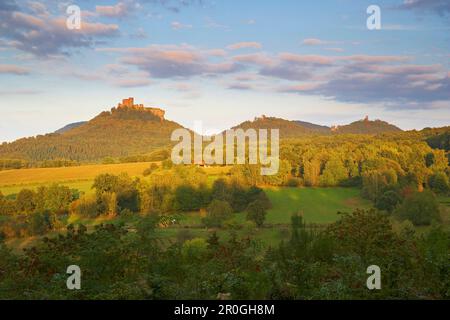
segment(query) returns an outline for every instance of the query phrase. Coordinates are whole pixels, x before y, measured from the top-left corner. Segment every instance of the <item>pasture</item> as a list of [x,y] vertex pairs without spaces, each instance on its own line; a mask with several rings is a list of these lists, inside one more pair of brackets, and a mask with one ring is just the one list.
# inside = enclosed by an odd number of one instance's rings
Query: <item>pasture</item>
[[[59,183],[74,189],[87,193],[91,192],[92,182],[97,175],[106,173],[115,174],[126,173],[132,177],[142,177],[144,170],[150,166],[151,162],[139,162],[135,163],[107,164],[96,164],[70,167],[50,168],[42,168],[20,169],[0,171],[0,191],[5,195],[16,194],[23,188],[34,189],[40,186],[48,185],[52,183]],[[229,167],[208,167],[204,169],[208,176],[210,182],[229,171]]]

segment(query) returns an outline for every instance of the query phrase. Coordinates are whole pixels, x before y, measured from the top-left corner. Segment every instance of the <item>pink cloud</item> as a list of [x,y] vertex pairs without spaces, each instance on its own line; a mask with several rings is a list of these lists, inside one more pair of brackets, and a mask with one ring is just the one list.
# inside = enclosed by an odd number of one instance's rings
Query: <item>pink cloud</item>
[[227,49],[232,50],[237,50],[247,48],[261,49],[262,48],[262,44],[257,42],[240,42],[232,44],[228,46],[227,45]]
[[28,70],[25,68],[18,66],[14,65],[0,64],[0,74],[9,74],[24,75],[29,74],[29,70]]
[[325,41],[315,38],[306,38],[308,39],[304,39],[302,43],[305,45],[312,46],[323,45],[328,43],[329,42]]
[[129,8],[125,3],[121,2],[120,2],[115,5],[111,6],[96,6],[96,13],[102,16],[113,17],[123,17],[129,14]]
[[324,56],[316,55],[301,55],[289,53],[280,53],[279,56],[281,60],[289,62],[303,63],[308,64],[328,65],[332,64],[333,60],[332,58]]
[[188,29],[192,28],[192,25],[188,24],[185,24],[175,21],[171,23],[171,26],[173,30],[177,30]]

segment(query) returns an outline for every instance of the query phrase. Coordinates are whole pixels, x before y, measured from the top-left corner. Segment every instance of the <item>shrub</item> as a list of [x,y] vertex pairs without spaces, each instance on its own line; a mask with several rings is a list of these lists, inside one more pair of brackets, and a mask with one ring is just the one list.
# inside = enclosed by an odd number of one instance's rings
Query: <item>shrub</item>
[[73,202],[72,203],[70,207],[70,213],[82,216],[90,217],[94,217],[98,215],[97,207],[97,203],[95,197],[91,196],[82,196],[81,198]]
[[302,185],[302,180],[299,178],[292,177],[287,180],[286,185],[288,187],[298,187]]
[[428,180],[428,183],[431,189],[437,193],[446,194],[449,192],[450,186],[449,180],[446,174],[442,172],[438,172],[430,176]]
[[208,227],[220,227],[224,221],[232,215],[233,211],[231,207],[228,202],[220,200],[213,200],[210,204],[207,209],[207,216],[203,219],[203,223]]
[[264,223],[266,214],[266,210],[264,204],[260,201],[257,200],[249,204],[246,211],[247,211],[247,220],[255,222],[255,224],[259,227],[261,227]]
[[195,238],[191,230],[187,229],[182,229],[178,231],[176,237],[178,243],[182,244],[187,241]]
[[401,201],[402,199],[400,195],[396,192],[392,190],[389,190],[384,193],[376,200],[375,207],[380,210],[384,210],[390,213],[392,213],[392,212]]
[[406,198],[401,205],[397,210],[397,214],[399,218],[403,220],[407,219],[411,221],[415,226],[427,225],[431,224],[433,220],[440,220],[439,209],[439,204],[434,194],[430,191],[425,191],[423,192],[416,192],[410,196]]
[[185,241],[182,248],[182,254],[184,258],[191,259],[201,259],[204,254],[206,253],[208,246],[208,244],[206,240],[202,238],[193,238],[195,239]]

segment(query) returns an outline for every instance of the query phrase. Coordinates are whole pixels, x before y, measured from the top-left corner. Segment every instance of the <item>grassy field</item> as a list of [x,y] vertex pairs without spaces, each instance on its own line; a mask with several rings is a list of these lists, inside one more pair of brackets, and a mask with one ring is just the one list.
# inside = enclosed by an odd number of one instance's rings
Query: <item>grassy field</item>
[[106,173],[113,173],[117,174],[122,172],[126,172],[131,175],[141,175],[144,170],[149,167],[151,162],[140,162],[136,163],[104,164],[87,165],[70,167],[48,168],[41,168],[21,169],[0,171],[0,186],[25,183],[38,183],[60,181],[70,181],[84,179],[92,179],[99,174]]
[[[371,206],[370,201],[360,198],[360,190],[356,188],[292,188],[282,187],[280,188],[266,188],[265,190],[274,207],[268,211],[266,219],[266,224],[290,224],[290,220],[293,213],[298,213],[302,214],[306,223],[330,223],[336,221],[339,217],[337,211],[350,212],[357,208],[367,208]],[[200,226],[202,217],[199,212],[194,212],[182,215],[181,226]],[[245,213],[236,213],[233,222],[242,223],[245,221]]]
[[[10,170],[0,171],[0,191],[5,195],[18,193],[22,188],[35,189],[40,186],[47,185],[56,182],[81,191],[87,193],[91,192],[92,182],[97,175],[106,173],[115,174],[126,173],[131,176],[142,176],[145,169],[149,167],[151,162],[139,162],[137,163],[109,164],[88,165],[72,167],[50,168],[38,168]],[[209,167],[203,169],[207,172],[210,182],[211,182],[219,176],[225,174],[229,171],[229,167]]]
[[290,223],[290,219],[293,213],[299,213],[303,215],[304,220],[308,223],[331,223],[338,219],[338,211],[349,212],[356,208],[367,208],[371,205],[370,201],[365,200],[360,197],[360,190],[356,188],[270,188],[265,190],[273,205],[273,209],[268,211],[267,220],[268,223]]

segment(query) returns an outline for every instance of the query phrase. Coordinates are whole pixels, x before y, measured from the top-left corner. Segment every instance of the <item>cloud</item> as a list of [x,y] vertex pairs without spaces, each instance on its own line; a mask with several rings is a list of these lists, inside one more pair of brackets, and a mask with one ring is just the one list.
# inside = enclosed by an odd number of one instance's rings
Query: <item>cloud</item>
[[25,68],[19,66],[13,65],[4,64],[0,64],[0,74],[10,74],[21,75],[25,75],[29,74],[29,70]]
[[450,1],[446,0],[404,0],[402,4],[397,7],[400,9],[409,10],[413,10],[421,12],[433,12],[438,14],[442,16],[450,13]]
[[274,65],[275,62],[273,58],[265,54],[259,53],[255,53],[257,54],[252,54],[238,55],[234,56],[233,59],[234,60],[241,63],[245,63],[260,66],[266,66],[268,67]]
[[236,83],[228,86],[228,89],[233,90],[250,90],[254,88],[250,85],[248,84]]
[[262,47],[261,43],[255,42],[238,42],[240,43],[235,43],[228,46],[227,45],[227,49],[232,50],[237,50],[247,48],[261,49]]
[[10,47],[30,53],[37,56],[43,57],[58,54],[69,54],[69,50],[74,48],[89,47],[97,43],[97,38],[109,38],[118,35],[119,27],[114,24],[107,24],[91,22],[85,18],[82,22],[80,30],[71,30],[66,27],[66,16],[47,16],[46,9],[44,6],[32,6],[32,11],[38,10],[41,14],[33,14],[25,12],[24,9],[18,7],[13,0],[0,5],[0,38],[4,39]]
[[180,23],[180,22],[175,21],[171,23],[171,26],[173,30],[177,30],[188,29],[192,28],[192,25]]
[[421,105],[425,108],[430,105],[429,103],[435,101],[448,101],[450,106],[450,79],[441,66],[435,65],[430,66],[416,65],[382,66],[375,64],[357,64],[351,63],[345,65],[330,73],[328,80],[315,87],[309,88],[308,92],[320,95],[340,101],[345,102],[368,103],[385,103],[387,105],[396,107],[413,103],[417,105]]
[[276,78],[293,83],[285,85],[277,91],[321,96],[343,102],[366,103],[383,103],[391,107],[415,103],[415,109],[420,105],[424,108],[428,108],[434,101],[449,101],[450,106],[450,74],[441,64],[427,65],[412,64],[410,56],[389,56],[355,55],[339,56],[307,55],[286,52],[276,55],[260,54],[237,55],[232,58],[263,76]]
[[119,2],[115,5],[105,6],[101,6],[97,5],[95,8],[95,11],[98,15],[108,17],[124,17],[129,15],[131,10],[131,6],[128,4],[124,2]]
[[330,43],[327,41],[322,40],[315,38],[306,38],[308,39],[304,39],[302,43],[304,44],[302,45],[314,46],[316,46],[328,44]]
[[156,5],[164,7],[166,9],[176,13],[180,12],[183,8],[186,8],[192,6],[205,6],[207,1],[205,0],[141,0],[140,4],[144,5],[148,3],[149,4],[153,7]]
[[98,51],[104,51],[117,52],[122,54],[121,63],[135,66],[141,70],[149,73],[152,78],[164,78],[187,77],[230,73],[241,70],[242,66],[233,61],[211,62],[208,54],[189,46],[156,45],[142,48],[110,48],[98,49]]
[[334,47],[330,48],[326,48],[325,50],[335,52],[342,52],[346,51],[342,48]]

